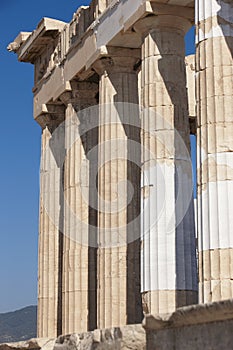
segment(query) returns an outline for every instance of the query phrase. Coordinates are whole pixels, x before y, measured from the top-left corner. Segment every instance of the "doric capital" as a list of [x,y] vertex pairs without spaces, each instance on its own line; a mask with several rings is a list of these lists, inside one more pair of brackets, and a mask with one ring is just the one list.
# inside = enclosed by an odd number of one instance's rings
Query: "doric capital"
[[81,110],[97,104],[98,102],[98,84],[97,84],[93,82],[83,81],[75,81],[75,80],[70,82],[71,89],[72,90],[64,92],[59,98],[66,107],[68,104],[72,104],[72,105],[76,111],[80,111]]
[[100,75],[104,74],[119,73],[123,73],[136,71],[139,62],[141,58],[141,54],[139,49],[133,49],[117,47],[108,47],[108,53],[95,62],[93,66],[94,70]]
[[43,130],[47,126],[51,133],[52,132],[64,121],[65,117],[65,109],[64,105],[58,104],[44,104],[42,110],[43,108],[43,112],[36,118],[36,120]]
[[179,32],[183,34],[183,35],[189,30],[192,25],[191,21],[181,15],[162,14],[160,15],[155,15],[149,16],[139,20],[138,22],[134,24],[134,27],[133,27],[136,32],[141,33],[142,36],[146,36],[149,32],[158,31]]

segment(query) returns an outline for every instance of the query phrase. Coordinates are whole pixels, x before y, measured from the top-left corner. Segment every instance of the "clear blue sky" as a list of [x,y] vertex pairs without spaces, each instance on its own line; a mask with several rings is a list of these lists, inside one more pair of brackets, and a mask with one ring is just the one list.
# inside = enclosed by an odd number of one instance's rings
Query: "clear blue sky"
[[[33,31],[42,17],[50,17],[69,22],[73,14],[80,5],[88,5],[89,0],[83,1],[68,0],[64,1],[46,0],[35,1],[27,0],[0,0],[0,59],[1,89],[1,126],[0,149],[1,164],[0,181],[0,305],[0,312],[6,312],[37,303],[37,255],[38,221],[39,179],[40,133],[40,128],[33,119],[32,103],[33,99],[32,91],[33,83],[33,66],[29,64],[19,63],[15,54],[6,52],[6,47],[17,36],[20,31]],[[194,53],[194,33],[192,29],[187,39],[187,54]]]

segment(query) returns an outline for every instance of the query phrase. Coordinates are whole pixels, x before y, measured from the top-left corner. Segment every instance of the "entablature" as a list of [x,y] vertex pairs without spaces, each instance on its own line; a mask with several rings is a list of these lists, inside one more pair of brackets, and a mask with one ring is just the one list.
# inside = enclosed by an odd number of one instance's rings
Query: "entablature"
[[85,80],[89,78],[95,73],[93,66],[97,60],[104,56],[109,56],[109,47],[118,47],[134,49],[140,49],[142,41],[141,35],[134,30],[134,24],[146,16],[156,16],[161,15],[178,16],[191,23],[194,18],[194,1],[180,0],[165,0],[161,1],[151,0],[93,0],[88,7],[83,5],[78,9],[69,23],[47,18],[43,18],[33,33],[22,33],[15,39],[16,43],[15,47],[12,51],[16,52],[20,61],[29,62],[35,64],[34,107],[34,117],[36,120],[43,110],[42,105],[49,103],[49,101],[56,101],[60,95],[69,89],[69,82],[74,79]]
[[[66,25],[66,23],[58,20],[47,18],[43,18],[38,25],[36,29],[27,36],[26,40],[22,40],[19,44],[20,45],[17,51],[18,59],[19,61],[26,62],[34,63],[37,58],[44,50],[48,45],[52,43],[57,36],[62,30]],[[23,37],[24,33],[19,33]]]

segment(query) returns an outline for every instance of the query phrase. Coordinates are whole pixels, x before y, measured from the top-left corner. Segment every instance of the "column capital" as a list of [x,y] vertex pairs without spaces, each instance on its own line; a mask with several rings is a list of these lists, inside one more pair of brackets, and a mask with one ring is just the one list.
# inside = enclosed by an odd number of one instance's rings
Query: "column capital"
[[72,105],[76,111],[80,111],[81,110],[97,104],[98,102],[98,84],[94,82],[82,81],[77,81],[75,80],[70,82],[70,84],[71,90],[65,92],[59,97],[62,102],[65,106],[68,106],[68,104],[72,104]]
[[42,107],[42,113],[35,119],[42,128],[43,130],[46,126],[52,132],[64,121],[65,113],[65,109],[64,105],[60,104],[55,104],[50,103],[52,104],[43,104]]
[[136,22],[133,27],[135,31],[139,33],[143,36],[144,36],[151,32],[157,31],[178,32],[184,35],[190,28],[192,26],[192,22],[187,18],[178,15],[178,14],[174,15],[168,14],[162,14],[160,15],[154,15],[143,18]]
[[118,47],[107,47],[108,54],[102,57],[94,63],[93,68],[96,72],[96,73],[100,75],[104,74],[117,73],[127,73],[136,71],[138,63],[141,61],[141,54],[139,49],[135,49]]

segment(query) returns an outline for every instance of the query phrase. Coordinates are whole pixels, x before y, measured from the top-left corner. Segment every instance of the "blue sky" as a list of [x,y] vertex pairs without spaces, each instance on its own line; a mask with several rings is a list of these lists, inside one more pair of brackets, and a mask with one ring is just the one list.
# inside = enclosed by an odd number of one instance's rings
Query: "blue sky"
[[[18,62],[16,55],[7,52],[6,47],[17,36],[20,31],[33,31],[42,17],[50,17],[69,22],[73,14],[80,5],[88,5],[89,0],[81,1],[68,0],[64,1],[46,0],[35,1],[23,0],[0,0],[0,37],[1,111],[1,126],[0,149],[1,164],[0,181],[0,292],[0,312],[6,312],[37,303],[37,249],[38,227],[39,175],[40,135],[40,128],[33,119],[32,103],[33,99],[32,91],[33,83],[33,65]],[[194,33],[192,29],[187,38],[187,54],[194,53]]]

